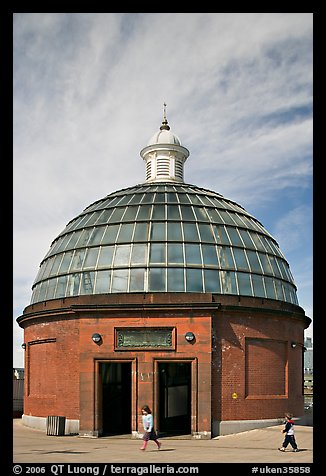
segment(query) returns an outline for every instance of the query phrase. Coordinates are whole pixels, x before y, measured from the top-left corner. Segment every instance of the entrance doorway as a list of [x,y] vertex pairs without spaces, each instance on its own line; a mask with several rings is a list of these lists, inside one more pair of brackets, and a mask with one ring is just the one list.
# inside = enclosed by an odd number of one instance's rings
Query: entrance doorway
[[100,373],[102,384],[102,401],[103,435],[131,434],[131,411],[132,407],[131,400],[131,362],[102,362],[100,365]]
[[191,433],[191,362],[164,362],[158,363],[159,381],[159,388],[158,415],[159,413],[158,425],[160,434],[177,435]]

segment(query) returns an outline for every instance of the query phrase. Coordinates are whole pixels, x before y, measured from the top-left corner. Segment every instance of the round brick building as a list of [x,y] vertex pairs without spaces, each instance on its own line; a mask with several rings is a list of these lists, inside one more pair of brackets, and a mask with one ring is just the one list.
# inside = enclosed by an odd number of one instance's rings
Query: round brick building
[[146,403],[153,409],[155,427],[161,435],[183,434],[204,438],[274,424],[289,410],[297,416],[303,415],[303,337],[310,320],[298,304],[295,284],[288,264],[277,243],[260,222],[239,205],[215,192],[183,182],[183,171],[189,152],[171,131],[164,112],[162,126],[141,152],[146,168],[146,182],[114,192],[90,205],[69,223],[54,241],[42,262],[34,283],[31,303],[17,320],[24,329],[25,359],[25,396],[23,422],[28,426],[45,428],[47,415],[66,416],[66,433],[94,436],[121,434],[136,436],[141,432],[140,409]]

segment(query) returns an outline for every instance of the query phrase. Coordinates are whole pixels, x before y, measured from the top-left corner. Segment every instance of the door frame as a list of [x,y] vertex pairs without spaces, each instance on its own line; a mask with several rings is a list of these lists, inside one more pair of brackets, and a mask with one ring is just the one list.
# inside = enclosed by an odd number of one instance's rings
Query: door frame
[[154,358],[154,383],[153,406],[155,422],[155,426],[157,426],[159,417],[159,401],[158,403],[159,395],[159,363],[191,363],[191,377],[190,396],[191,400],[190,405],[190,421],[191,435],[195,434],[198,430],[198,361],[197,357],[190,357],[188,358]]
[[128,358],[124,359],[118,358],[101,358],[99,359],[94,359],[95,368],[94,391],[95,398],[94,401],[94,425],[95,433],[100,437],[103,433],[103,412],[102,389],[102,381],[100,371],[100,364],[117,363],[131,363],[131,434],[133,434],[137,426],[137,397],[136,393],[137,389],[137,358]]

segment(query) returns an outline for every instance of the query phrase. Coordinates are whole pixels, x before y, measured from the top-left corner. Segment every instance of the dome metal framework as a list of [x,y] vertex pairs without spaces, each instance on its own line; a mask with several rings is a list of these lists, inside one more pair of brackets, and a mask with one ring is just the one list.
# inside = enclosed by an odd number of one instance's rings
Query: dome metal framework
[[196,292],[238,295],[272,299],[297,304],[296,287],[288,264],[277,243],[259,221],[238,204],[215,192],[181,182],[158,182],[154,181],[119,190],[93,203],[69,223],[63,231],[53,242],[41,265],[33,286],[32,303],[71,296],[90,294],[148,292]]

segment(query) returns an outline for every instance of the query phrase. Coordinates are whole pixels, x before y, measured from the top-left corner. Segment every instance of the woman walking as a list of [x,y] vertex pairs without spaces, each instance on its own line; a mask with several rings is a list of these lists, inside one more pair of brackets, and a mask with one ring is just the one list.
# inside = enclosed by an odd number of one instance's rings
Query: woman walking
[[158,440],[156,433],[154,430],[153,425],[153,418],[152,413],[148,405],[143,405],[142,410],[141,408],[142,414],[142,420],[145,433],[144,432],[143,439],[143,444],[141,448],[140,449],[144,451],[146,448],[149,440],[153,440],[156,444],[159,450],[161,446],[161,444]]

